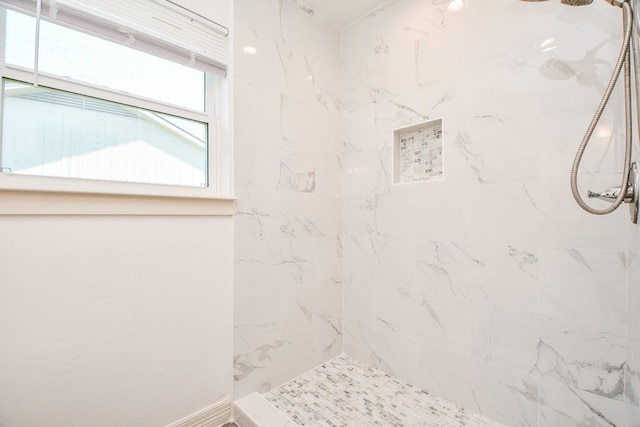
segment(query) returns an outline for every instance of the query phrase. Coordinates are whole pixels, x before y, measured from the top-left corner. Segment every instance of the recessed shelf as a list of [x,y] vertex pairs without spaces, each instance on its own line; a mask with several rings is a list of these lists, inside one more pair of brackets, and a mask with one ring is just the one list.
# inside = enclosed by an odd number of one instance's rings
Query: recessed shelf
[[393,183],[398,184],[424,182],[443,179],[442,123],[442,119],[436,119],[394,130],[393,135]]

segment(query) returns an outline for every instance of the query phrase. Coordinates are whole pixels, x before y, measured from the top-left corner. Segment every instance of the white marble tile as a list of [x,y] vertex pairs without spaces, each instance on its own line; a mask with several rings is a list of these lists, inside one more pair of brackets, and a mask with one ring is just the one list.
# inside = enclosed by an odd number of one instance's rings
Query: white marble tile
[[[540,142],[540,177],[546,180],[563,181],[566,185],[567,171],[570,171],[578,148],[584,136],[595,111],[591,106],[564,111],[538,115],[538,131]],[[622,170],[624,154],[619,148],[624,146],[624,116],[623,112],[606,109],[590,140],[588,147],[583,156],[580,169],[581,177],[581,182],[591,175],[611,174]]]
[[303,145],[291,143],[285,141],[280,150],[280,158],[278,188],[279,190],[312,193],[320,193],[320,184],[327,174],[327,157],[325,153],[319,150],[314,149],[310,149]]
[[[607,66],[602,67],[597,63],[614,63],[619,50],[619,38],[615,38],[605,31],[590,35],[580,34],[579,30],[573,33],[575,38],[578,33],[579,38],[559,40],[557,44],[557,49],[542,54],[537,58],[539,70],[542,78],[538,80],[537,95],[537,104],[539,112],[563,111],[588,105],[594,107],[600,102],[602,94],[611,77],[611,68]],[[613,98],[612,104],[618,103],[620,98]]]
[[342,66],[342,78],[343,86],[341,94],[342,107],[344,111],[351,111],[361,107],[369,106],[375,103],[375,91],[366,86],[368,69],[367,63],[363,62],[351,62],[346,65],[343,61]]
[[482,301],[534,310],[537,310],[538,294],[538,259],[536,247],[523,247],[507,245],[479,245],[464,243],[420,240],[418,244],[417,255],[417,286],[424,289],[469,298],[475,301]]
[[379,193],[385,193],[389,191],[390,187],[390,182],[389,177],[384,170],[384,161],[379,153],[375,152],[367,152],[343,156],[343,175],[344,181],[342,191],[343,196],[345,200],[351,203],[358,203],[363,206],[367,206],[375,202],[375,195]]
[[365,85],[367,70],[370,66],[369,64],[374,54],[373,20],[369,18],[363,18],[354,25],[349,26],[341,31],[341,53],[342,59],[341,63],[342,83],[341,93],[342,101],[342,105],[345,111],[350,111],[369,106],[373,103],[373,98],[369,88]]
[[466,140],[457,139],[457,148],[466,154],[467,168],[474,170],[478,184],[536,180],[538,176],[538,150],[536,136],[536,117],[529,117],[478,126],[473,126],[469,128]]
[[419,123],[436,118],[431,115],[430,106],[423,102],[417,103],[412,101],[417,97],[413,94],[402,97],[395,97],[391,100],[375,103],[375,129],[379,132],[388,134],[387,144],[391,144],[392,136],[389,132],[400,128]]
[[433,15],[443,19],[444,31],[435,31],[417,42],[415,65],[417,69],[417,77],[418,85],[424,87],[439,86],[443,82],[462,81],[467,73],[478,61],[477,57],[481,52],[473,41],[473,31],[471,27],[463,32],[458,33],[458,37],[451,37],[449,27],[456,27],[454,23],[446,21],[453,19],[466,19],[459,14],[457,18],[452,14]]
[[385,142],[390,145],[392,136],[389,132],[400,128],[430,120],[443,119],[443,134],[452,133],[464,129],[466,124],[464,104],[461,103],[458,86],[453,87],[443,87],[419,89],[387,101],[376,103],[373,108],[375,113],[374,122],[377,131],[387,136]]
[[568,318],[545,316],[538,313],[485,304],[474,304],[472,312],[472,350],[475,357],[531,375],[562,383],[579,390],[587,391],[610,399],[621,400],[623,396],[626,352],[627,343],[625,329]]
[[[373,18],[373,54],[370,62],[371,66],[367,71],[369,88],[375,88],[375,98],[377,102],[381,102],[391,97],[405,94],[418,89],[418,77],[416,63],[416,50],[418,40],[424,35],[414,31],[403,31],[404,22],[400,19],[394,19],[389,12],[391,8],[402,8],[398,3],[389,4],[389,9]],[[377,25],[381,21],[385,22],[385,25]]]
[[250,125],[236,125],[234,131],[235,185],[240,186],[255,186],[275,190],[279,181],[280,147],[282,139],[280,123],[280,108],[281,102],[279,90],[254,84],[250,81],[236,79],[234,93],[236,123],[250,123]]
[[537,356],[536,351],[540,342],[540,327],[539,316],[536,312],[513,309],[508,307],[479,303],[473,303],[471,311],[471,342],[472,356],[479,359],[513,369],[525,374],[531,374],[535,365]]
[[365,236],[358,236],[356,237],[344,237],[342,242],[343,246],[343,256],[344,268],[343,270],[345,277],[353,277],[379,280],[380,274],[380,268],[378,260],[375,254],[374,243],[373,237]]
[[333,237],[319,238],[314,241],[315,257],[315,279],[319,281],[324,281],[339,284],[342,282],[342,245],[340,237],[332,236]]
[[536,350],[537,354],[535,364],[531,372],[544,378],[561,382],[571,387],[616,400],[623,400],[624,376],[627,342],[627,334],[623,328],[559,317],[547,317],[541,316],[540,339]]
[[283,287],[291,285],[302,284],[313,280],[314,272],[313,260],[314,254],[312,241],[303,239],[277,240],[236,242],[235,249],[235,298],[245,298],[251,296],[279,290]]
[[399,378],[408,381],[414,382],[418,371],[418,341],[412,338],[394,333],[387,328],[372,322],[366,322],[345,317],[344,330],[344,350],[346,354]]
[[407,184],[414,186],[409,192],[397,192],[378,195],[376,202],[376,224],[378,233],[386,236],[408,238],[415,238],[439,240],[452,240],[465,241],[469,235],[469,227],[468,214],[458,201],[465,198],[466,188],[458,188],[432,187],[428,184]]
[[[634,331],[640,331],[640,310],[637,309],[640,307],[640,253],[636,252],[628,252],[627,285],[627,322],[628,320],[627,326]],[[632,348],[638,348],[633,346],[632,346]]]
[[367,236],[371,233],[375,233],[375,198],[371,200],[367,200],[363,203],[353,200],[346,200],[343,198],[341,206],[342,208],[342,228],[345,237]]
[[342,153],[346,156],[356,153],[365,152],[372,152],[382,147],[375,146],[373,143],[376,141],[375,116],[375,105],[359,108],[352,111],[345,111],[342,115],[342,133],[343,149]]
[[632,328],[628,328],[629,340],[629,346],[627,350],[626,363],[624,399],[625,403],[631,406],[640,407],[640,329]]
[[[613,250],[627,250],[630,245],[628,227],[628,209],[624,206],[609,215],[601,216],[592,215],[582,210],[573,199],[568,178],[549,181],[540,181],[538,187],[538,206],[542,214],[539,226],[539,240],[544,246],[567,247]],[[607,175],[599,175],[594,180],[579,180],[581,195],[586,198],[586,189],[590,188],[598,191],[614,185],[620,179]],[[586,203],[598,208],[606,207],[606,202],[595,202],[591,200]]]
[[466,248],[458,243],[439,241],[428,241],[420,240],[417,244],[416,286],[434,292],[439,292],[462,297],[469,297],[471,272],[480,270],[484,265],[480,259],[476,258],[477,254],[467,252]]
[[313,9],[308,7],[302,2],[294,0],[282,0],[280,3],[280,16],[282,35],[284,40],[302,51],[312,53],[316,58],[321,59],[331,58],[335,56],[340,47],[340,40],[339,31],[334,27],[330,25],[319,16],[316,15]]
[[343,330],[341,318],[340,319],[336,318],[321,324],[315,327],[315,337],[316,341],[315,350],[315,363],[320,364],[340,355],[343,353]]
[[414,289],[407,289],[380,285],[375,288],[374,294],[375,300],[375,318],[382,326],[396,333],[409,336],[413,338],[456,351],[462,354],[468,354],[470,349],[470,328],[469,303],[467,299],[461,298],[439,293],[435,293]]
[[233,370],[234,384],[234,396],[237,398],[245,396],[255,391],[262,393],[278,386],[281,382],[279,374],[279,368],[274,361],[276,358],[276,354],[280,355],[288,352],[288,342],[277,340],[259,347],[251,351],[234,354],[234,366]]
[[449,400],[465,408],[507,425],[522,426],[537,426],[538,379],[497,365],[470,358],[438,347],[421,344],[417,380],[419,386],[429,392]]
[[[533,63],[525,57],[517,56],[510,56],[503,59],[480,63],[469,72],[456,88],[457,98],[465,102],[458,102],[458,107],[471,126],[479,126],[493,124],[507,123],[515,120],[535,117],[537,113],[536,107],[535,82],[539,74]],[[519,138],[523,136],[530,137],[524,132],[515,132],[513,142],[519,146]],[[515,31],[507,37],[516,37],[524,32]],[[522,84],[523,81],[532,82],[529,84]]]
[[[284,89],[289,94],[317,102],[327,108],[338,111],[339,105],[338,93],[339,85],[339,32],[320,18],[313,16],[313,12],[297,2],[287,0],[280,2],[261,2],[252,7],[245,1],[238,5],[236,11],[237,30],[234,37],[237,48],[235,72],[237,76],[267,86],[272,86]],[[246,55],[241,50],[246,46],[253,46],[259,51],[254,55]]]
[[256,391],[262,393],[270,390],[298,375],[311,369],[315,366],[315,338],[313,329],[307,329],[301,333],[290,337],[285,337],[243,353],[234,354],[234,396],[241,397]]
[[372,280],[359,276],[353,276],[345,272],[343,288],[343,292],[344,312],[348,314],[352,319],[371,321],[374,317],[374,296],[372,291],[375,285]]
[[[625,379],[625,400],[629,425],[637,425],[640,421],[640,317],[638,314],[638,308],[640,305],[640,267],[640,257],[637,252],[632,252],[632,262],[628,272],[628,302],[629,322],[628,326],[629,342],[629,347],[627,351],[627,371]],[[640,231],[636,230],[632,230],[636,236],[640,237]]]
[[635,406],[631,405],[624,405],[624,411],[626,419],[627,426],[634,426],[640,424],[640,407]]
[[235,241],[249,241],[275,239],[280,237],[279,222],[279,193],[275,190],[269,190],[258,187],[236,187],[235,191],[237,211],[235,217]]
[[286,142],[303,145],[307,149],[313,149],[325,152],[338,153],[341,149],[341,136],[340,132],[341,118],[337,112],[326,111],[322,106],[314,102],[300,98],[294,95],[284,94],[281,100],[281,114],[278,122],[281,127],[282,136]]
[[276,38],[280,33],[280,4],[271,0],[234,0],[234,13],[236,18],[235,27],[236,32],[245,31],[249,31],[261,34],[269,35]]
[[[339,97],[337,77],[324,64],[322,59],[315,60],[310,57],[314,53],[301,51],[285,41],[279,41],[277,47],[279,56],[286,82],[285,89],[286,94],[311,103],[324,110],[338,113],[341,109],[341,102]],[[330,64],[335,64],[337,59]]]
[[[257,31],[249,27],[239,26],[235,27],[239,30],[234,35],[234,78],[274,90],[280,90],[287,85],[286,76],[282,61],[280,60],[281,54],[279,42],[279,34],[272,34],[268,32]],[[248,54],[242,50],[246,47],[252,47],[256,49],[257,53],[252,55]]]
[[352,24],[347,26],[341,30],[341,38],[340,42],[342,62],[348,64],[359,62],[368,62],[372,60],[374,53],[374,35],[373,37],[374,26],[373,21],[369,15],[360,19]]
[[[542,312],[623,326],[627,325],[626,304],[626,273],[629,257],[626,252],[614,251],[552,248],[542,247],[539,254],[540,284],[540,308]],[[576,305],[576,295],[580,295],[580,302]]]
[[338,236],[340,232],[340,216],[335,214],[339,211],[340,202],[339,198],[325,195],[317,195],[305,193],[291,192],[281,192],[280,221],[280,232],[282,238],[298,238]]
[[469,216],[469,233],[471,241],[479,243],[489,244],[498,243],[516,245],[536,245],[541,241],[540,226],[543,216],[538,205],[539,196],[538,185],[534,182],[524,182],[522,183],[496,184],[479,186],[469,192],[468,203],[469,209],[473,209],[473,214]]
[[[334,197],[342,198],[342,177],[343,169],[342,158],[337,149],[326,152],[326,171],[325,175],[320,177],[318,184],[318,188],[320,192]],[[340,211],[335,214],[339,215]]]
[[276,341],[280,334],[280,294],[277,290],[271,293],[254,295],[244,298],[236,298],[234,302],[235,306],[234,313],[234,354],[244,353],[261,346]]
[[415,279],[416,251],[415,241],[409,239],[381,238],[349,238],[344,241],[344,256],[353,263],[348,270],[350,274],[360,277],[367,278],[390,285],[407,288],[414,287]]
[[622,403],[584,392],[565,386],[542,380],[540,387],[540,395],[539,426],[561,426],[566,427],[597,426],[626,426],[625,416]]
[[338,284],[326,281],[322,282],[315,281],[301,285],[294,285],[282,289],[280,307],[281,330],[284,335],[294,335],[310,328],[340,317],[342,313],[342,287]]

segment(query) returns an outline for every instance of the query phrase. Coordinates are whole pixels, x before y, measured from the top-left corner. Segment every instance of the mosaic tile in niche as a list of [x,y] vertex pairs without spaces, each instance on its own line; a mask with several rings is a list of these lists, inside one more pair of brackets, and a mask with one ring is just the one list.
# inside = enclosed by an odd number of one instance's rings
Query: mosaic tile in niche
[[394,145],[393,149],[394,155],[394,184],[418,182],[443,178],[442,120],[434,120],[394,131]]

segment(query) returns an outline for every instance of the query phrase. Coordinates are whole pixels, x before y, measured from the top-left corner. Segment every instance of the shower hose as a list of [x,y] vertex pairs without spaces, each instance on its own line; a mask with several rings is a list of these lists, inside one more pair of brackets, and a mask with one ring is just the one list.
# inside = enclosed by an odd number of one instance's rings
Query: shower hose
[[[628,0],[619,5],[623,11],[623,17],[624,39],[614,71],[600,103],[581,142],[573,162],[571,173],[571,189],[575,200],[582,209],[592,214],[599,215],[604,215],[612,212],[622,204],[627,194],[632,156],[632,118],[633,114],[631,86],[631,59],[630,44],[634,43],[634,50],[637,49],[635,37],[632,43],[632,34],[634,26],[634,12]],[[620,74],[624,67],[625,127],[625,152],[623,176],[620,192],[612,205],[604,209],[596,209],[588,205],[579,194],[577,181],[579,167],[585,150],[610,98]],[[634,57],[636,67],[638,66],[637,57]],[[634,9],[637,9],[637,0],[635,0]]]

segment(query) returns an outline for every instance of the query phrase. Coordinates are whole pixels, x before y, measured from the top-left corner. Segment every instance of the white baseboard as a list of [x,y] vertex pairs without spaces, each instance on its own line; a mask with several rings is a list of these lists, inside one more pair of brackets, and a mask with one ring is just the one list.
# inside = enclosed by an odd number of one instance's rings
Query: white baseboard
[[205,408],[167,426],[168,427],[219,427],[231,420],[231,405],[230,401],[226,400]]

